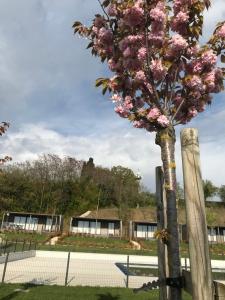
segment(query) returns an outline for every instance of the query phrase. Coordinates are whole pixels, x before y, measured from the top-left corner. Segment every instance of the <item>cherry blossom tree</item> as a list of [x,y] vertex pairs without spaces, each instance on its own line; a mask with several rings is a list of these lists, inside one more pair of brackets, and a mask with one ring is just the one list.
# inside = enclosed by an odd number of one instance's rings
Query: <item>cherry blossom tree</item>
[[[204,110],[212,101],[213,94],[222,91],[225,71],[222,65],[225,61],[225,22],[219,23],[209,41],[203,45],[199,44],[202,33],[203,21],[203,12],[210,7],[210,0],[108,0],[102,1],[98,0],[101,7],[101,14],[96,14],[91,25],[87,27],[79,22],[74,22],[74,32],[90,41],[87,47],[91,49],[92,54],[108,64],[108,68],[112,71],[112,78],[97,78],[96,86],[102,86],[103,95],[108,91],[111,95],[111,99],[115,106],[115,112],[121,117],[129,120],[134,127],[143,128],[150,132],[156,132],[156,144],[160,146],[165,178],[165,184],[168,209],[168,240],[167,244],[168,248],[169,267],[170,277],[180,277],[180,266],[177,215],[176,204],[175,139],[175,127],[179,124],[186,124]],[[176,288],[171,288],[171,299],[181,299],[181,291]]]

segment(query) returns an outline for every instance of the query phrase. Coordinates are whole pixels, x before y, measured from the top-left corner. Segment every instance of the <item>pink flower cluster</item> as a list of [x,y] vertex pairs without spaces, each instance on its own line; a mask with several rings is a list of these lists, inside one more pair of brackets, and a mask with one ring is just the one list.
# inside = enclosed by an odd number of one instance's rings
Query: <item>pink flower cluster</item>
[[167,70],[164,66],[163,67],[162,60],[160,59],[155,59],[157,60],[152,60],[150,67],[153,74],[154,79],[157,80],[161,80],[165,77]]
[[145,71],[139,70],[141,71],[136,72],[135,76],[135,80],[142,82],[146,82],[147,80],[146,76],[144,72]]
[[181,35],[178,34],[174,35],[171,39],[171,47],[174,52],[178,52],[184,50],[188,47],[188,43],[187,42]]
[[145,47],[141,47],[138,51],[138,55],[137,55],[139,60],[141,61],[146,59],[147,55],[147,49]]
[[165,21],[166,15],[164,10],[165,6],[164,4],[165,3],[159,2],[155,8],[151,9],[150,14],[151,19],[156,22],[160,23],[164,23]]
[[222,39],[225,39],[225,23],[216,31],[216,35]]
[[98,35],[99,41],[104,44],[111,44],[113,40],[113,34],[111,29],[107,29],[104,27],[103,27],[99,30]]
[[148,114],[147,117],[149,120],[156,120],[160,115],[161,114],[159,109],[157,108],[152,108],[152,110],[151,108]]
[[163,127],[167,127],[169,124],[169,120],[165,115],[161,115],[157,118],[157,122]]
[[186,34],[186,27],[189,19],[189,15],[188,12],[186,12],[180,11],[173,19],[171,23],[171,29],[174,31],[178,32],[180,34]]
[[203,65],[213,66],[215,65],[217,61],[217,57],[214,53],[213,50],[209,49],[211,50],[208,50],[202,54],[201,59]]
[[136,128],[144,128],[145,126],[145,124],[144,120],[140,119],[142,120],[136,120],[133,122],[133,126]]
[[117,10],[117,8],[115,4],[110,4],[108,8],[108,15],[113,17],[118,15],[116,14],[118,13]]
[[123,106],[121,105],[117,105],[119,106],[115,107],[115,109],[114,109],[117,114],[119,114],[120,117],[127,118],[130,114],[128,110]]
[[192,77],[187,79],[186,82],[186,86],[191,89],[197,91],[202,91],[203,87],[203,84],[201,78],[197,75],[193,75]]
[[130,8],[127,8],[124,12],[124,23],[130,27],[134,27],[142,24],[144,20],[144,11],[142,7],[138,5],[135,5]]
[[213,70],[205,75],[203,80],[206,86],[206,91],[210,93],[215,92],[215,93],[219,92],[221,88],[220,85],[220,84],[223,80],[223,74],[221,70],[222,69],[217,68]]
[[[94,43],[89,45],[92,49],[92,53],[100,57],[102,61],[107,61],[109,69],[116,75],[102,83],[104,88],[112,94],[111,100],[116,104],[115,111],[120,116],[132,120],[134,127],[143,128],[149,131],[155,131],[170,125],[171,120],[177,123],[185,123],[189,121],[205,108],[206,104],[211,102],[210,94],[220,92],[223,87],[223,77],[222,68],[216,68],[217,56],[223,55],[225,34],[225,23],[221,23],[208,43],[200,48],[198,31],[202,31],[199,17],[204,7],[203,1],[197,0],[131,0],[127,1],[117,0],[111,0],[104,3],[108,16],[106,17],[97,14],[90,29],[79,24],[77,29],[79,34],[90,39]],[[165,98],[172,100],[165,102]],[[223,63],[223,56],[220,61]],[[203,5],[199,5],[201,1]]]
[[152,20],[151,25],[151,32],[148,37],[153,46],[157,47],[161,47],[163,43],[165,35],[164,30],[166,19],[165,3],[163,1],[159,1],[156,6],[156,7],[150,10],[150,16]]

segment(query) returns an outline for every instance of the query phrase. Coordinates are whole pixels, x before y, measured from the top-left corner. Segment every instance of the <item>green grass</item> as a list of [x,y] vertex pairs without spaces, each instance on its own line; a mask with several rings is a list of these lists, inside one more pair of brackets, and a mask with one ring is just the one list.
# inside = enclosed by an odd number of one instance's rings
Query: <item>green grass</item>
[[46,233],[46,234],[33,233],[27,232],[22,232],[18,231],[16,232],[5,232],[0,234],[4,237],[4,238],[9,240],[12,241],[16,240],[20,241],[25,240],[32,240],[41,243],[41,242],[45,242],[49,237],[50,235]]
[[61,244],[74,245],[78,247],[85,248],[89,247],[100,248],[107,248],[114,249],[112,248],[121,249],[132,249],[132,245],[129,242],[129,240],[116,238],[98,237],[89,237],[71,236],[67,236],[69,237],[65,237],[58,242]]
[[[138,294],[134,294],[132,290],[123,288],[111,288],[89,287],[71,287],[49,286],[35,286],[12,284],[4,284],[0,286],[0,300],[45,300],[43,299],[52,300],[68,300],[72,299],[83,300],[143,300],[159,300],[158,291],[142,292]],[[192,298],[186,294],[183,296],[183,300],[191,300]],[[17,289],[27,290],[27,292],[22,291],[16,292],[16,288]]]
[[139,250],[127,249],[108,248],[104,248],[86,247],[88,248],[82,247],[78,247],[75,245],[65,245],[57,244],[53,246],[51,245],[37,245],[37,250],[54,251],[64,251],[77,252],[96,253],[116,254],[133,255],[143,255],[147,256],[152,255],[149,251],[145,250]]

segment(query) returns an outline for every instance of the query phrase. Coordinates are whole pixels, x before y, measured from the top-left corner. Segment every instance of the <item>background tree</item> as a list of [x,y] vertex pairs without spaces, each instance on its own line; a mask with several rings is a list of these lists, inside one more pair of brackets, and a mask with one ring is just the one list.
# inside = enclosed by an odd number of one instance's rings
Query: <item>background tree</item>
[[[179,124],[185,124],[205,109],[206,105],[211,103],[212,99],[211,94],[220,92],[223,88],[224,69],[216,66],[218,56],[224,62],[225,23],[219,23],[211,39],[203,46],[199,42],[202,31],[204,9],[210,6],[209,0],[113,0],[98,1],[102,9],[102,13],[95,16],[91,26],[87,27],[78,22],[74,22],[74,31],[91,41],[87,44],[93,55],[98,56],[102,62],[106,61],[109,68],[114,74],[111,78],[99,78],[96,82],[96,86],[102,86],[103,95],[108,90],[112,95],[111,99],[116,105],[115,112],[120,116],[129,120],[136,128],[144,128],[150,132],[156,132],[156,144],[161,147],[161,155],[164,171],[168,213],[168,256],[170,277],[180,277],[180,266],[176,201],[175,142],[175,132],[174,127]],[[171,296],[173,300],[181,299],[181,289],[171,288]]]
[[219,189],[219,194],[223,202],[225,203],[225,185],[222,185]]
[[218,190],[219,189],[215,186],[213,184],[210,180],[203,180],[203,188],[204,192],[205,200],[209,197],[212,197]]

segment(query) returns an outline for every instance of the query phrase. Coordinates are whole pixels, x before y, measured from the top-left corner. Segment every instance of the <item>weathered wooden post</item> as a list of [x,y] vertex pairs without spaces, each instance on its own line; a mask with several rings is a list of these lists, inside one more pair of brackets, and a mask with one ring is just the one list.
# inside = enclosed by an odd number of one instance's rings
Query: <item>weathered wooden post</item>
[[[167,209],[165,193],[164,184],[164,176],[163,172],[162,167],[158,166],[157,168],[156,166],[156,187],[157,209],[157,230],[160,231],[166,228],[167,228],[167,218],[166,209]],[[167,254],[167,250],[166,246],[161,239],[157,239],[158,257],[158,265],[159,279],[166,282],[166,277],[168,277],[168,272],[169,274],[168,267]],[[160,287],[159,292],[159,299],[162,300],[167,300],[168,298],[168,289],[165,285]]]
[[183,166],[184,188],[185,199],[186,207],[187,229],[189,243],[190,263],[191,270],[192,292],[193,300],[213,300],[213,290],[210,258],[209,253],[208,237],[205,210],[205,204],[202,181],[200,166],[200,157],[198,137],[198,133],[197,129],[191,128],[186,128],[181,131],[181,147]]

